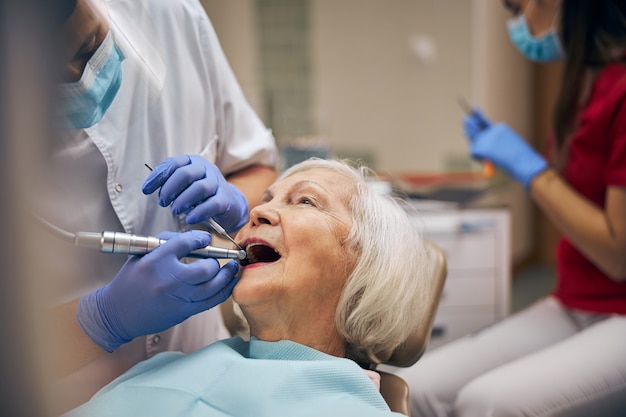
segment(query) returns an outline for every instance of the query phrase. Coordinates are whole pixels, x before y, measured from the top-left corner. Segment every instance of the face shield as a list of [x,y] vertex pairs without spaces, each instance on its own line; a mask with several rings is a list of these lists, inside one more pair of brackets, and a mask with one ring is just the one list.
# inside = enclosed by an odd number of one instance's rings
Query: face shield
[[157,45],[154,26],[141,2],[116,0],[79,0],[75,25],[82,25],[80,30],[74,33],[89,33],[100,25],[109,29],[106,35],[86,64],[82,74],[78,81],[61,85],[59,91],[60,107],[58,105],[60,126],[67,129],[76,129],[87,128],[99,123],[107,123],[116,126],[128,126],[143,117],[159,96],[163,87],[166,69]]

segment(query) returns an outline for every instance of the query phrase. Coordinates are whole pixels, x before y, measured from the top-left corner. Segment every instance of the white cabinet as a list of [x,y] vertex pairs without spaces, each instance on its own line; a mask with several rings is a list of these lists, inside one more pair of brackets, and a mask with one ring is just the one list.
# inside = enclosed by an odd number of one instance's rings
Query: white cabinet
[[511,252],[510,232],[511,228],[510,211],[506,208],[478,208],[472,209],[428,211],[421,211],[415,216],[415,220],[424,236],[437,244],[445,253],[448,266],[448,275],[436,317],[429,346],[429,350],[449,341],[487,326],[505,317],[510,312]]

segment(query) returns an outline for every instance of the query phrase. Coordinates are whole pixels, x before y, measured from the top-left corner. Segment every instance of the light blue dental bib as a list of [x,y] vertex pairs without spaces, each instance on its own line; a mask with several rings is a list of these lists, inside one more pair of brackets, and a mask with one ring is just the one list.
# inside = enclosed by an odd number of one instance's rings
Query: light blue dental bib
[[104,416],[127,417],[150,416],[184,417],[235,416],[247,417],[312,416],[393,416],[380,394],[364,372],[351,360],[331,356],[291,341],[266,342],[253,339],[247,343],[238,337],[215,343],[189,355],[169,352],[160,354],[137,365],[97,393],[89,402],[67,414],[66,416]]

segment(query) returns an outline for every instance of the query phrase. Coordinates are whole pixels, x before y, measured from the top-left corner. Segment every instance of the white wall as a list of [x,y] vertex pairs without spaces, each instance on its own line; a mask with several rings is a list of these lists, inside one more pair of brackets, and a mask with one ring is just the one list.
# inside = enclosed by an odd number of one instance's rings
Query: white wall
[[257,31],[255,17],[255,0],[200,0],[211,20],[227,57],[248,100],[259,114],[263,114],[264,110],[262,105],[263,101],[259,69],[259,53]]
[[[504,120],[526,138],[531,134],[531,116],[532,80],[531,67],[509,42],[505,22],[508,16],[499,1],[489,0],[310,0],[314,75],[315,119],[320,133],[328,136],[333,149],[359,155],[365,152],[372,154],[379,170],[406,171],[445,171],[455,164],[469,162],[466,140],[462,133],[462,112],[457,102],[461,96],[478,105],[494,120]],[[255,0],[202,0],[215,26],[223,46],[246,94],[263,116],[258,73],[258,53],[254,25]],[[521,260],[530,252],[532,243],[532,216],[530,203],[519,185],[512,183],[498,194],[499,201],[510,205],[513,213],[513,260]],[[431,40],[435,48],[434,61],[422,63],[412,51],[410,42],[416,38]]]
[[[321,132],[328,134],[334,148],[370,150],[374,154],[377,168],[407,171],[443,171],[448,155],[467,155],[465,140],[462,136],[460,120],[462,113],[457,103],[457,97],[463,96],[469,99],[470,83],[470,2],[466,0],[320,0],[312,2],[312,18],[316,95],[316,107],[322,123]],[[411,40],[419,37],[430,39],[435,49],[433,61],[428,63],[421,62],[411,50]]]
[[[451,159],[467,158],[467,144],[461,128],[462,113],[457,102],[459,97],[478,103],[493,117],[505,119],[519,129],[528,132],[529,66],[509,43],[504,23],[506,16],[500,2],[489,0],[312,0],[316,104],[322,133],[330,135],[333,146],[371,149],[375,153],[378,169],[437,171],[447,171]],[[429,62],[420,61],[410,47],[415,39],[429,39],[434,48],[434,58]]]
[[[505,22],[507,15],[500,2],[489,0],[311,0],[311,37],[313,54],[316,119],[321,133],[328,134],[333,144],[340,148],[370,149],[376,155],[379,169],[445,171],[450,156],[467,157],[467,145],[461,129],[461,112],[457,101],[460,96],[480,105],[492,118],[505,120],[523,135],[530,133],[531,67],[511,45],[506,34]],[[258,41],[255,24],[255,0],[202,0],[233,68],[248,98],[257,108],[261,108]],[[435,59],[429,63],[421,62],[412,51],[411,42],[416,39],[430,39],[435,49]]]

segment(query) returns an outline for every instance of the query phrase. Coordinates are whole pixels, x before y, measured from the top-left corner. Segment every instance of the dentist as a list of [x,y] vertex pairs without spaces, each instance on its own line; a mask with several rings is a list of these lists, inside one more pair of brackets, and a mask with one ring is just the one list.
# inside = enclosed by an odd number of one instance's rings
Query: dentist
[[[82,402],[133,365],[160,352],[172,350],[190,352],[229,335],[216,306],[229,296],[236,281],[237,265],[234,261],[221,267],[214,259],[186,263],[182,258],[191,251],[209,244],[212,236],[204,230],[206,219],[213,218],[232,234],[248,221],[248,209],[257,205],[265,188],[276,178],[277,151],[273,137],[246,100],[220,46],[211,23],[198,0],[58,0],[66,15],[60,27],[64,67],[58,98],[58,140],[51,145],[49,194],[43,217],[69,231],[118,231],[152,236],[164,231],[177,232],[168,242],[144,257],[117,257],[75,247],[76,258],[63,261],[82,264],[85,274],[59,285],[60,293],[53,296],[57,303],[50,316],[59,334],[68,365],[60,371],[58,390],[64,410]],[[144,163],[156,167],[150,174]],[[50,273],[62,277],[62,269]]]

